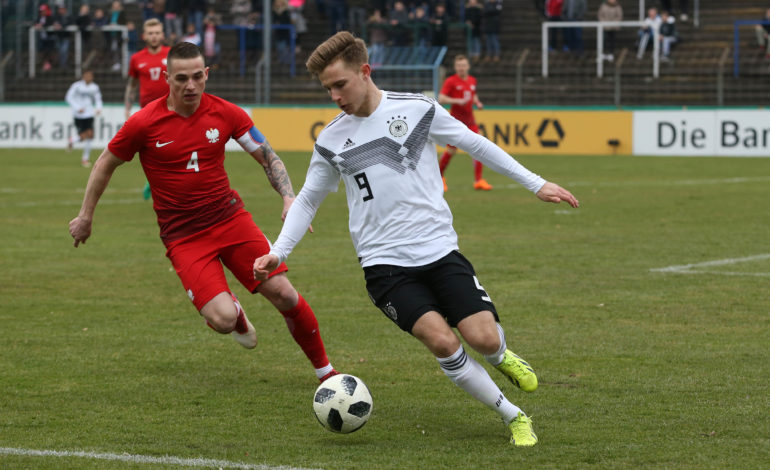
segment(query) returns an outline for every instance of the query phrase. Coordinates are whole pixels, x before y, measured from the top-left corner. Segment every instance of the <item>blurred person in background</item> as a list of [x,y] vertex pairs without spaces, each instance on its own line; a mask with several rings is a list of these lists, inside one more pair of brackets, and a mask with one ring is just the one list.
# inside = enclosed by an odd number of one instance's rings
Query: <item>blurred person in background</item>
[[[597,14],[598,21],[603,22],[617,22],[623,20],[623,12],[622,7],[617,0],[605,0],[598,9]],[[610,62],[614,62],[614,52],[616,45],[617,32],[620,30],[620,26],[607,26],[603,28],[604,47],[602,59]]]
[[73,17],[69,13],[68,8],[61,2],[57,7],[53,17],[53,27],[56,31],[56,35],[58,56],[58,66],[63,69],[67,67],[70,46],[73,32],[67,30],[68,27],[75,24]]
[[[679,17],[680,21],[684,22],[688,21],[689,17],[688,15],[689,11],[689,0],[678,0],[678,9]],[[661,9],[668,11],[671,16],[675,16],[671,0],[661,0]]]
[[764,49],[765,57],[766,59],[770,59],[770,7],[765,11],[765,15],[763,19],[764,24],[760,24],[755,26],[755,32],[758,43],[760,47]]
[[65,96],[65,100],[71,109],[77,134],[68,138],[67,150],[71,151],[74,145],[82,142],[83,148],[81,159],[81,166],[86,167],[90,166],[90,154],[94,132],[94,118],[102,112],[103,106],[102,97],[99,86],[95,83],[93,71],[85,69],[81,79],[71,84]]
[[[565,0],[562,15],[564,21],[571,22],[578,22],[583,21],[587,10],[587,0]],[[583,29],[579,27],[564,28],[564,39],[566,47],[572,52],[578,54],[582,54],[584,50],[583,37]]]
[[[467,56],[457,55],[454,60],[454,66],[455,74],[447,78],[443,84],[438,97],[439,104],[450,104],[450,114],[474,132],[478,133],[479,128],[476,123],[473,108],[483,109],[483,105],[478,96],[476,87],[477,83],[476,78],[469,74],[470,66]],[[448,144],[439,162],[439,168],[445,192],[449,189],[444,175],[445,171],[458,148]],[[482,177],[483,165],[479,160],[473,160],[474,174],[474,189],[488,191],[493,187]]]
[[52,63],[56,48],[56,38],[54,33],[47,30],[54,25],[53,15],[49,6],[44,3],[39,6],[38,11],[38,17],[34,26],[38,34],[40,45],[39,53],[42,59],[42,71],[49,71],[52,67]]
[[661,23],[661,18],[656,7],[652,7],[647,10],[647,16],[638,32],[638,44],[637,59],[641,59],[643,56],[649,42],[654,39],[655,31],[659,31]]
[[661,60],[666,61],[670,60],[670,54],[672,46],[678,42],[679,38],[676,26],[675,18],[666,10],[661,10],[661,21],[659,39],[661,43],[661,54],[662,52]]
[[502,0],[486,0],[482,10],[482,19],[481,28],[484,35],[486,44],[484,62],[499,62],[501,53],[500,41],[499,38],[501,23],[501,18],[503,5]]
[[470,46],[469,57],[472,63],[476,63],[480,60],[482,48],[481,43],[481,33],[482,7],[479,3],[479,0],[469,0],[465,7],[465,22],[471,28],[470,41],[471,41]]

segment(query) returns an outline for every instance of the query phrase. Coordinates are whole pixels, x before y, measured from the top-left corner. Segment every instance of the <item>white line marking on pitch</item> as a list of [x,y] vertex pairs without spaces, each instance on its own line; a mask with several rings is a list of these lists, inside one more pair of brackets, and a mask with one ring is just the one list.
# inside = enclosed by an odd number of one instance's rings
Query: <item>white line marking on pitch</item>
[[699,269],[704,268],[718,266],[722,266],[761,260],[770,259],[770,254],[760,254],[747,257],[739,258],[732,258],[682,265],[676,265],[660,268],[653,268],[649,270],[652,272],[657,272],[683,274],[714,274],[738,276],[747,276],[770,277],[770,273],[731,272],[727,272]]
[[183,458],[171,456],[157,457],[145,455],[129,454],[100,453],[80,451],[68,451],[42,450],[0,447],[0,454],[39,457],[77,457],[97,460],[118,461],[132,463],[186,466],[186,467],[227,468],[250,470],[315,470],[300,467],[286,466],[257,465],[223,460],[196,458]]

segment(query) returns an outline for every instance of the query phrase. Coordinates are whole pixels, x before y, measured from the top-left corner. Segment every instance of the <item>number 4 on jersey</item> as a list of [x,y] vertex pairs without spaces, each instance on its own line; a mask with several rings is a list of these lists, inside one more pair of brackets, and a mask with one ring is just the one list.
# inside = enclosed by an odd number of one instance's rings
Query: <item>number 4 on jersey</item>
[[187,165],[187,169],[194,169],[195,172],[199,172],[197,151],[196,151],[192,153],[190,160],[189,160]]

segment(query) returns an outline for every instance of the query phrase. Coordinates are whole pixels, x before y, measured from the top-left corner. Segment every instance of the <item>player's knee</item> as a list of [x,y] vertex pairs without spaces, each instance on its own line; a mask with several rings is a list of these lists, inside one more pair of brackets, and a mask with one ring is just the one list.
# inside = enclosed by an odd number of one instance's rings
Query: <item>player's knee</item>
[[216,331],[224,334],[232,332],[235,328],[238,315],[238,310],[234,303],[217,303],[219,304],[208,306],[206,306],[211,308],[204,308],[201,313],[212,328]]
[[260,285],[259,292],[280,311],[290,310],[296,306],[298,301],[298,294],[296,290],[285,275],[280,274],[272,277]]
[[438,332],[434,334],[430,340],[430,348],[434,355],[438,357],[449,357],[457,351],[460,345],[458,338],[451,331],[447,332]]

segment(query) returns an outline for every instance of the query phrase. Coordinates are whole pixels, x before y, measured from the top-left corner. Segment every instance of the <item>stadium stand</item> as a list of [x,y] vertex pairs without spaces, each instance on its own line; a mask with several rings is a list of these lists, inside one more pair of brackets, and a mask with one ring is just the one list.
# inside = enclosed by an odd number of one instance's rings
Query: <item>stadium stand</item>
[[[514,105],[517,100],[517,66],[521,75],[519,98],[522,105],[631,106],[715,106],[721,103],[732,106],[767,104],[770,93],[770,62],[756,43],[753,26],[740,27],[740,77],[733,77],[733,29],[735,20],[760,20],[768,3],[762,0],[700,0],[699,28],[691,20],[676,24],[682,41],[674,47],[671,61],[661,64],[659,79],[652,78],[650,53],[638,61],[634,55],[637,33],[633,27],[618,32],[616,56],[626,47],[630,52],[624,60],[606,64],[603,78],[596,77],[595,29],[583,29],[585,52],[579,55],[559,50],[549,53],[549,78],[541,77],[541,18],[530,0],[504,0],[501,37],[503,50],[500,62],[482,62],[473,65],[473,73],[479,80],[479,93],[486,105]],[[75,76],[74,67],[37,73],[33,80],[27,76],[28,52],[27,33],[34,19],[32,12],[8,11],[6,6],[1,18],[4,26],[2,42],[4,91],[5,100],[14,102],[59,101]],[[304,70],[304,61],[313,47],[329,35],[330,21],[316,12],[316,2],[307,2],[304,13],[308,29],[301,39],[296,57],[297,72],[292,78],[288,66],[272,60],[270,103],[275,104],[327,104],[328,96]],[[251,31],[247,38],[245,73],[241,73],[238,31],[221,28],[217,33],[222,52],[216,72],[218,79],[211,82],[209,91],[239,103],[255,103],[255,66],[261,55],[261,31]],[[121,102],[126,80],[111,68],[112,63],[105,54],[97,53],[84,58],[94,70],[106,102]],[[455,54],[467,52],[466,30],[462,24],[452,27],[442,73],[451,73],[451,62]],[[213,2],[225,25],[233,22],[229,1]],[[622,0],[624,19],[638,19],[638,1]],[[125,5],[126,19],[141,26],[141,14],[136,2]],[[601,0],[589,0],[585,20],[594,20]],[[349,6],[364,7],[370,3],[363,0],[349,0]]]

